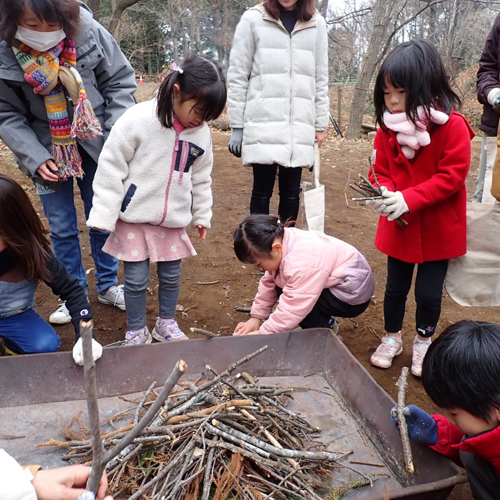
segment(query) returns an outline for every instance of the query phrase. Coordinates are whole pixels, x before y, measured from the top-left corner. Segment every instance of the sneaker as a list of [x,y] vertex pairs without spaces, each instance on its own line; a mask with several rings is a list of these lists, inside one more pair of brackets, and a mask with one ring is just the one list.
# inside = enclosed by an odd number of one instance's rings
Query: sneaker
[[422,367],[424,359],[431,342],[423,342],[419,340],[415,337],[413,344],[412,364],[411,368],[411,372],[414,376],[418,377],[422,377]]
[[67,324],[71,322],[71,317],[69,311],[66,306],[65,302],[62,302],[60,306],[50,315],[49,320],[50,324]]
[[371,364],[378,367],[383,368],[389,368],[392,364],[393,358],[401,354],[403,349],[402,339],[400,337],[399,339],[388,335],[384,335],[382,339],[381,343],[373,354],[370,359]]
[[336,334],[338,335],[339,327],[339,322],[336,318],[332,317],[329,321],[328,323],[328,327]]
[[126,309],[125,305],[123,285],[114,285],[109,288],[104,294],[98,294],[98,301],[104,304],[111,305],[117,307],[122,310]]
[[128,331],[125,336],[125,340],[123,345],[132,345],[151,344],[152,340],[151,335],[147,326],[146,326],[138,330]]
[[161,342],[168,341],[189,340],[189,338],[183,333],[179,327],[177,322],[174,320],[163,319],[158,317],[154,328],[152,334],[153,338]]

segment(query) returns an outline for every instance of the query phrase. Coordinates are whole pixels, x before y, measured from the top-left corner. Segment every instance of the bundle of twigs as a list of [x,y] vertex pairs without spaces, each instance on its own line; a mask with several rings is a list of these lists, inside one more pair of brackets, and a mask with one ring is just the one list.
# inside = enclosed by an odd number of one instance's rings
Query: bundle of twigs
[[[351,452],[329,452],[326,445],[316,440],[320,432],[305,419],[286,408],[286,403],[292,396],[293,389],[284,389],[274,385],[263,385],[246,372],[231,375],[237,367],[265,350],[267,346],[232,364],[220,375],[207,365],[211,379],[178,383],[164,405],[156,414],[151,424],[143,429],[119,455],[108,463],[108,476],[110,480],[110,492],[117,498],[158,500],[181,499],[222,500],[232,496],[240,499],[258,500],[295,497],[318,500],[329,482],[327,477],[334,466],[345,467],[359,474],[371,484],[371,479],[340,460]],[[130,411],[134,413],[131,423],[101,437],[106,454],[142,419],[141,415],[154,405],[158,397],[153,384]],[[92,455],[91,439],[58,443],[52,439],[47,445],[63,446],[69,450],[62,458],[87,462]]]
[[[349,185],[353,190],[362,195],[362,197],[351,198],[354,201],[381,200],[384,199],[382,194],[382,190],[375,173],[371,160],[370,161],[370,168],[375,181],[378,187],[373,186],[371,182],[367,178],[360,174],[358,174],[358,182]],[[404,229],[408,223],[406,220],[400,217],[395,220],[401,228]]]

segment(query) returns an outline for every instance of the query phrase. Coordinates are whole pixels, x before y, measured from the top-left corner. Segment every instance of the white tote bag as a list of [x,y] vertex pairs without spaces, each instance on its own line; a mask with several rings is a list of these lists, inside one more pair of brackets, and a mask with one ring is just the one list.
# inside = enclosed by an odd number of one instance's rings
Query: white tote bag
[[303,198],[303,212],[305,220],[304,228],[313,231],[324,232],[325,210],[325,189],[324,185],[320,184],[320,156],[318,144],[315,142],[314,151],[315,161],[313,171],[313,182],[302,182]]
[[467,253],[461,257],[450,259],[445,286],[448,293],[453,300],[462,306],[476,307],[487,306],[500,306],[500,261],[499,257],[500,241],[500,203],[467,203]]

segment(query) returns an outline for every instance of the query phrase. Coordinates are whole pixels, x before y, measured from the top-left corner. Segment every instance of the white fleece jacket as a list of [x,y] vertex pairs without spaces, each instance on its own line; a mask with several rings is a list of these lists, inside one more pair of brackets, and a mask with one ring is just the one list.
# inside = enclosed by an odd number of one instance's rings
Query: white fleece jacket
[[133,106],[126,111],[113,127],[101,153],[93,185],[94,192],[93,205],[86,225],[108,231],[114,231],[117,219],[130,223],[145,223],[172,228],[187,227],[191,222],[209,229],[212,215],[211,173],[213,164],[212,142],[209,128],[206,123],[177,133],[174,128],[164,128],[156,115],[157,100],[153,99]]
[[0,498],[3,500],[36,500],[37,496],[34,487],[30,481],[33,477],[31,473],[28,469],[24,470],[6,451],[0,448]]
[[290,35],[281,21],[274,20],[261,4],[246,10],[237,26],[231,51],[228,73],[228,117],[232,128],[243,128],[243,145],[242,150],[243,164],[277,164],[289,167],[303,167],[314,165],[314,150],[315,132],[325,130],[329,121],[328,76],[328,49],[326,24],[324,19],[317,11],[311,21],[297,23]]

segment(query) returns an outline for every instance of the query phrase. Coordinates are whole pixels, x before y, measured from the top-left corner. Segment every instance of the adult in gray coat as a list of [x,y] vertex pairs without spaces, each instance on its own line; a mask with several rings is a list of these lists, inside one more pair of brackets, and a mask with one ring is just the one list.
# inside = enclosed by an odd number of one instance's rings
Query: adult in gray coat
[[254,179],[250,207],[250,213],[269,214],[269,205],[278,169],[280,199],[278,213],[282,221],[297,219],[299,207],[300,186],[302,167],[311,167],[314,163],[314,142],[321,146],[324,140],[324,132],[328,124],[328,70],[327,33],[325,20],[316,9],[314,0],[266,0],[244,13],[236,29],[230,56],[228,75],[228,117],[233,130],[229,143],[229,150],[237,157],[243,156],[243,164],[253,166]]
[[[91,11],[82,3],[75,0],[0,0],[0,138],[11,149],[20,168],[34,182],[50,226],[55,255],[80,282],[87,289],[86,273],[83,267],[73,189],[76,178],[84,205],[86,219],[92,206],[92,185],[100,152],[112,126],[125,110],[134,104],[133,94],[136,88],[134,71],[111,35],[93,19]],[[117,260],[101,250],[109,234],[90,229],[90,246],[94,261],[99,301],[124,309],[123,287],[117,285]],[[65,323],[72,320],[64,304],[49,318],[52,323]]]

